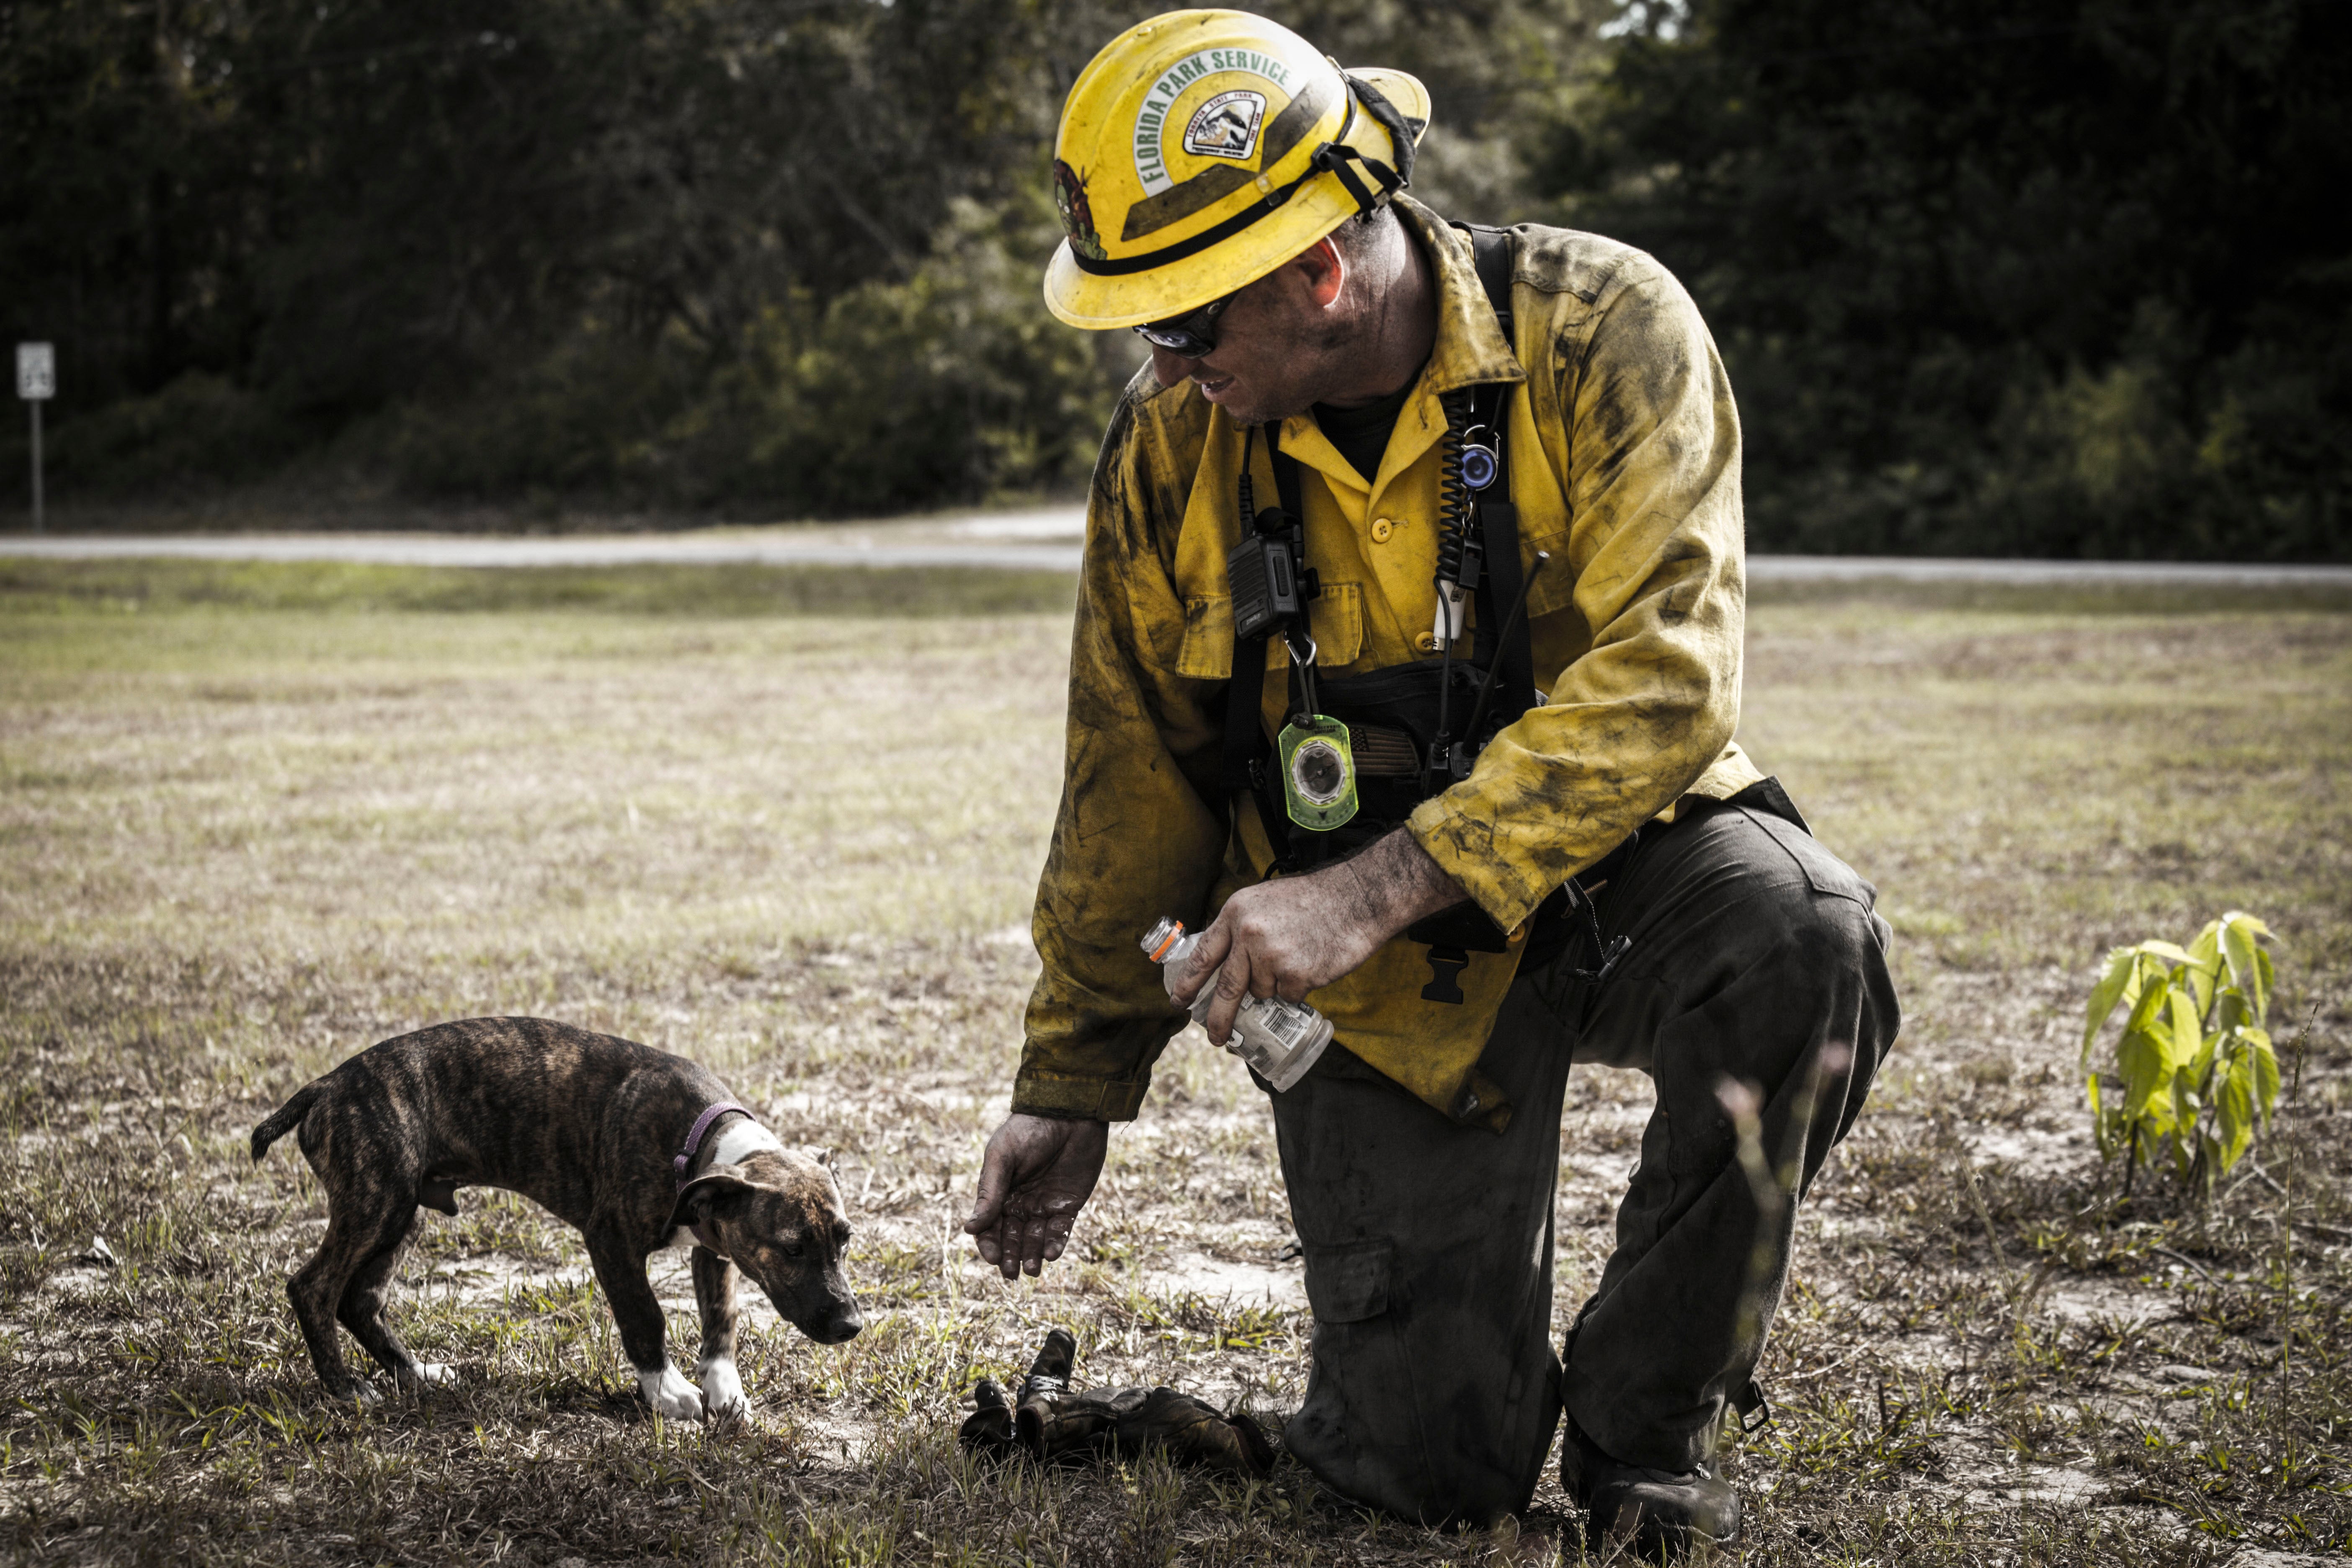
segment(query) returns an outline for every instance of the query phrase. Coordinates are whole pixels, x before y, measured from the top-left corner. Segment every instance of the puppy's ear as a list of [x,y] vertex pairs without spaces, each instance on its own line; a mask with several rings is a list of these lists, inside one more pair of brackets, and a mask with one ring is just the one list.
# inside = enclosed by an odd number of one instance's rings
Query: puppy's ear
[[669,1224],[669,1229],[698,1225],[747,1201],[757,1188],[731,1169],[709,1171],[693,1180],[679,1193]]

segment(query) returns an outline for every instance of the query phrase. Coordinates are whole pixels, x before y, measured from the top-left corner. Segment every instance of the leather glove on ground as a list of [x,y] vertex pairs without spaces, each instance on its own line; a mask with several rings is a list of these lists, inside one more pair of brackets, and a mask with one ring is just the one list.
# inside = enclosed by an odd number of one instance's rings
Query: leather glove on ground
[[1246,1414],[1225,1415],[1200,1399],[1164,1386],[1073,1392],[1066,1389],[1076,1345],[1066,1331],[1051,1331],[1013,1409],[1003,1387],[986,1379],[974,1390],[975,1414],[965,1422],[959,1438],[968,1449],[1001,1455],[1018,1449],[1047,1463],[1078,1463],[1107,1454],[1132,1459],[1160,1447],[1176,1461],[1242,1475],[1264,1476],[1271,1472],[1275,1453],[1264,1434]]
[[1108,1450],[1126,1458],[1137,1458],[1155,1447],[1164,1448],[1174,1461],[1248,1476],[1265,1476],[1274,1467],[1271,1445],[1252,1419],[1244,1414],[1224,1415],[1201,1399],[1165,1386],[1074,1393],[1060,1401],[1044,1433],[1044,1456],[1051,1460],[1066,1454],[1076,1458]]
[[958,1440],[964,1448],[992,1456],[1003,1456],[1023,1448],[1040,1458],[1046,1457],[1041,1432],[1052,1416],[1055,1398],[1066,1393],[1068,1376],[1075,1361],[1075,1339],[1066,1330],[1051,1330],[1015,1399],[992,1379],[982,1379],[973,1390],[974,1412],[961,1427]]
[[1004,1389],[992,1379],[982,1379],[972,1392],[976,1412],[963,1422],[959,1433],[959,1443],[964,1448],[989,1457],[1007,1457],[1017,1450],[1013,1407]]

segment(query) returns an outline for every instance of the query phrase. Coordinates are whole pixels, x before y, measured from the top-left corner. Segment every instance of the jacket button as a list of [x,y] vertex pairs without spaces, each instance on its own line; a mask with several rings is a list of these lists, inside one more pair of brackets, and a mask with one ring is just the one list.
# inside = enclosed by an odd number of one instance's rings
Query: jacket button
[[1389,519],[1383,518],[1373,521],[1370,531],[1372,541],[1377,543],[1387,543],[1395,532],[1395,524]]
[[1418,651],[1426,654],[1436,650],[1436,639],[1433,631],[1423,631],[1414,637],[1413,645]]

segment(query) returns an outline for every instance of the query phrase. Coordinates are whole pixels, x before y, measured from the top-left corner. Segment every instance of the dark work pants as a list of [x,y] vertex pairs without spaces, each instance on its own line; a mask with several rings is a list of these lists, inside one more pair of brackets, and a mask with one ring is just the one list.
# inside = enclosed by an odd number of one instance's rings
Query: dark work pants
[[[1515,1107],[1506,1131],[1456,1125],[1338,1048],[1297,1086],[1272,1098],[1281,1158],[1315,1319],[1307,1396],[1285,1433],[1286,1447],[1327,1483],[1349,1498],[1423,1522],[1485,1522],[1528,1506],[1562,1407],[1601,1448],[1625,1462],[1684,1471],[1712,1453],[1725,1408],[1746,1390],[1785,1285],[1798,1197],[1856,1116],[1900,1022],[1872,889],[1797,826],[1762,809],[1710,804],[1665,831],[1652,830],[1596,901],[1605,941],[1627,934],[1633,945],[1601,984],[1574,976],[1596,961],[1586,942],[1513,984],[1481,1065]],[[1553,1230],[1563,1091],[1571,1060],[1639,1068],[1654,1078],[1658,1097],[1617,1222],[1617,1247],[1559,1358],[1550,1345]],[[1748,1162],[1723,1091],[1737,1084],[1753,1095]]]

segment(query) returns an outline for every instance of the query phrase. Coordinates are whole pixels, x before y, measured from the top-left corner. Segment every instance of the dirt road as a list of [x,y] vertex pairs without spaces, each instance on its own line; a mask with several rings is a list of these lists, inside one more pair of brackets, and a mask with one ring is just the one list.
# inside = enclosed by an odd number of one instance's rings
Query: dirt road
[[[860,524],[717,527],[656,534],[504,536],[413,533],[345,533],[207,535],[0,535],[0,556],[83,559],[168,557],[237,561],[320,561],[454,567],[607,566],[641,563],[1002,567],[1032,570],[1075,570],[1079,563],[1084,511],[1072,508]],[[1879,581],[2032,585],[2352,589],[2352,566],[2327,565],[1768,555],[1750,556],[1748,575],[1759,584]]]

